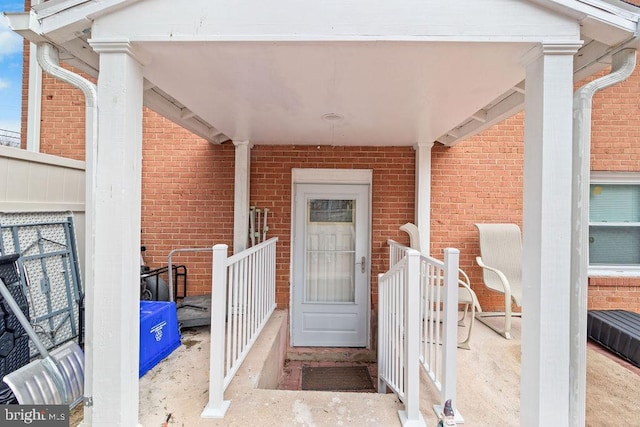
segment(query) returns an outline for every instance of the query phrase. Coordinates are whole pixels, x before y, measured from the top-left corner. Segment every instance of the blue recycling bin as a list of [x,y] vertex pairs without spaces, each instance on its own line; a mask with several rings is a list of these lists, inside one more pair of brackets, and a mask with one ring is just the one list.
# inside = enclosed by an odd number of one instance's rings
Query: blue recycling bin
[[177,313],[175,302],[157,301],[140,301],[140,339],[139,362],[139,377],[141,377],[148,371],[170,354],[181,344],[181,339],[178,328]]

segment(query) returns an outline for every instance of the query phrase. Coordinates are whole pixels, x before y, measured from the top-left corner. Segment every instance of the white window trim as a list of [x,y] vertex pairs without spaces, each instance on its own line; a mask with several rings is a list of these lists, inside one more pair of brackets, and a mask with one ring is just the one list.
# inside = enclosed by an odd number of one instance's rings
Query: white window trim
[[[640,185],[640,172],[623,172],[601,171],[591,171],[590,184],[623,184]],[[588,276],[593,277],[640,277],[640,267],[634,267],[623,265],[603,265],[595,266],[589,265],[588,270]]]
[[590,184],[635,184],[640,185],[640,172],[622,172],[600,171],[592,171],[591,173]]
[[372,185],[373,170],[367,169],[332,169],[312,168],[306,169],[296,168],[292,168],[292,184],[308,183],[321,184],[365,184]]

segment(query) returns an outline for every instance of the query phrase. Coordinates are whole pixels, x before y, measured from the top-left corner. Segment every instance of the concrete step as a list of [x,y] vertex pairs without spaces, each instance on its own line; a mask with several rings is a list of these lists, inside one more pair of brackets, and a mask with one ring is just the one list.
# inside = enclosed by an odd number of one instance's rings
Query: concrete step
[[328,361],[341,362],[377,362],[377,356],[375,351],[371,349],[361,348],[340,348],[318,347],[287,347],[286,359],[296,361],[330,362]]

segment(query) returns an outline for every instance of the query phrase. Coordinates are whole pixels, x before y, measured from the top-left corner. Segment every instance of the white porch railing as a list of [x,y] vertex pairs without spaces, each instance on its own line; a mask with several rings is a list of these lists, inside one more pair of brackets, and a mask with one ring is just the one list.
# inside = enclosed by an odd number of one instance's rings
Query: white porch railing
[[277,238],[273,238],[227,258],[227,245],[221,244],[213,247],[213,267],[212,290],[209,401],[201,415],[204,418],[223,418],[231,401],[224,401],[223,394],[275,308],[275,266]]
[[463,419],[456,408],[456,384],[458,276],[459,250],[450,248],[446,249],[444,262],[423,255],[389,239],[391,269],[385,274],[379,276],[379,328],[378,349],[379,390],[384,390],[387,385],[396,392],[405,405],[405,411],[399,414],[404,425],[423,425],[417,408],[419,376],[411,374],[420,364],[440,394],[441,402],[433,407],[437,415],[442,414],[444,403],[451,398],[456,423],[462,423]]
[[405,406],[405,411],[398,411],[403,426],[427,426],[419,409],[419,355],[420,309],[419,305],[420,293],[419,283],[420,253],[409,248],[401,260],[391,267],[387,273],[378,275],[378,391],[385,394],[387,385],[396,393]]

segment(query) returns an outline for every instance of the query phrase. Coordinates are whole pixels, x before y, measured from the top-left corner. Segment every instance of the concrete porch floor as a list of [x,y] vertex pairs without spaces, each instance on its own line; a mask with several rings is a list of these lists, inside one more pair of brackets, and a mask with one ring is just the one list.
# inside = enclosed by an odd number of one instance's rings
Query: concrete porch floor
[[[200,419],[200,414],[208,400],[209,331],[207,327],[183,330],[181,346],[140,379],[140,394],[139,421],[144,426],[161,426],[171,414],[168,426],[242,426],[257,425],[282,426],[400,426],[397,411],[404,407],[393,394],[275,390],[282,374],[270,368],[274,358],[285,359],[286,312],[276,311],[225,393],[225,398],[232,401],[224,420]],[[520,330],[520,319],[514,319],[513,340],[504,339],[479,322],[474,327],[470,350],[458,350],[458,408],[468,426],[519,426]],[[589,345],[587,370],[587,426],[617,425],[638,426],[640,418],[640,369],[625,364],[605,351]],[[421,397],[421,411],[429,427],[438,423],[431,406],[438,401],[436,392],[422,374]]]

